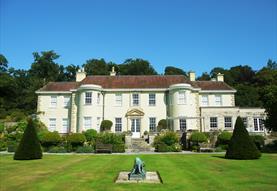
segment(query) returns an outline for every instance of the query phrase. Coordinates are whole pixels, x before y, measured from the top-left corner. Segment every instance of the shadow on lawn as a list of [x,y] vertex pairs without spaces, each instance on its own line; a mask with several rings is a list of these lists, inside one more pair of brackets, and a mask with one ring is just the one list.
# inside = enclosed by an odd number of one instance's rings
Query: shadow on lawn
[[226,159],[225,156],[212,155],[211,157],[219,158],[224,159]]

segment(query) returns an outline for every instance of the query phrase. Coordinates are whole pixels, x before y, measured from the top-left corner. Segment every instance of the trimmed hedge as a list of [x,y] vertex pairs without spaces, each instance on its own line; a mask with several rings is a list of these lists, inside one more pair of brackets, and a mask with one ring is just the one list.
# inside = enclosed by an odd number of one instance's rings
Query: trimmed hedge
[[78,147],[79,146],[83,146],[83,145],[86,140],[86,139],[85,135],[84,135],[80,133],[73,133],[75,134],[71,134],[66,137],[68,138],[66,138],[68,143],[74,148]]
[[236,121],[235,128],[234,127],[233,135],[228,146],[227,152],[226,153],[225,158],[232,159],[256,159],[260,158],[261,154],[254,143],[251,139],[245,127],[244,127],[242,119],[239,116]]
[[106,131],[110,131],[113,124],[112,121],[108,120],[103,120],[101,123],[100,128],[101,132]]
[[166,119],[162,119],[158,122],[157,131],[160,132],[163,130],[166,130],[167,128],[167,123]]
[[176,152],[181,151],[181,145],[179,143],[179,138],[176,132],[169,131],[165,131],[167,132],[162,133],[159,135],[155,137],[154,142],[153,144],[156,150],[156,151],[161,152]]
[[189,140],[195,144],[198,144],[203,142],[207,142],[208,139],[207,138],[205,134],[201,132],[193,132],[191,135]]
[[41,159],[42,157],[42,152],[41,147],[37,134],[36,129],[32,120],[33,119],[29,119],[28,122],[27,128],[25,130],[23,136],[17,149],[14,155],[14,160],[22,160]]
[[112,152],[115,153],[124,153],[125,151],[125,144],[114,144],[112,148]]
[[56,146],[62,142],[62,138],[61,137],[57,131],[53,132],[46,131],[39,133],[39,138],[42,146],[48,148],[52,146]]
[[55,147],[51,147],[48,151],[48,153],[67,153],[67,152],[66,148],[65,148],[61,146],[53,146]]
[[97,131],[93,129],[90,129],[82,133],[85,135],[87,141],[95,141],[95,140],[97,136]]
[[218,147],[220,147],[225,150],[227,149],[231,139],[232,135],[232,133],[225,131],[224,131],[218,135],[216,145]]
[[76,153],[93,153],[94,152],[94,148],[90,146],[79,146],[78,148],[77,146]]

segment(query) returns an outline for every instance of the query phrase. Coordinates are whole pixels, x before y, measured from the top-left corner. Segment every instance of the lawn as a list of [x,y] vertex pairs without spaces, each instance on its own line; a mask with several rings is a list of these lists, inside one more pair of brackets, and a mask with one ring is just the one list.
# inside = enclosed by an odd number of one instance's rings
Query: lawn
[[146,170],[153,171],[159,171],[164,184],[115,184],[114,180],[120,171],[129,171],[132,167],[135,155],[45,155],[42,160],[24,161],[14,161],[11,155],[0,155],[0,175],[1,191],[8,190],[14,191],[23,190],[34,190],[38,191],[43,190],[64,190],[68,191],[89,190],[105,191],[116,190],[149,190],[153,191],[172,190],[238,190],[264,190],[268,191],[273,190],[277,191],[277,154],[264,154],[261,159],[244,161],[236,160],[227,160],[221,157],[224,155],[202,154],[180,155],[177,154],[173,155],[138,155],[146,164]]

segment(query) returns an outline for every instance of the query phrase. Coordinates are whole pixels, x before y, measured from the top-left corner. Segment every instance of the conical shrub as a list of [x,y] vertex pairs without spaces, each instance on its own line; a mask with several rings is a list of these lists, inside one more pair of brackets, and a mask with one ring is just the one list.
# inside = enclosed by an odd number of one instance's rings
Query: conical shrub
[[232,137],[228,146],[227,152],[226,153],[225,158],[232,159],[256,159],[260,158],[261,154],[254,143],[251,139],[245,127],[244,127],[242,119],[239,116],[236,121],[236,122]]
[[37,134],[35,126],[31,118],[28,120],[28,124],[24,132],[23,136],[17,149],[14,155],[14,160],[24,160],[41,159],[42,157],[42,152],[41,147]]

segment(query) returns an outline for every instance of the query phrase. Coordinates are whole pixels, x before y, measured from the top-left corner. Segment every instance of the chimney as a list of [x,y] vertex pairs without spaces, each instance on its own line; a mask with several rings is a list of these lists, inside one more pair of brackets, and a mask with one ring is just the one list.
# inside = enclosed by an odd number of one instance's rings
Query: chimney
[[76,82],[79,82],[86,78],[86,71],[85,73],[84,68],[80,69],[79,69],[76,74]]
[[195,81],[196,76],[195,78],[195,72],[191,71],[187,74],[189,74],[189,80],[191,81]]
[[224,82],[224,74],[218,73],[216,79],[216,81],[220,82]]
[[113,65],[112,70],[110,73],[110,76],[116,76],[116,73],[114,67]]

